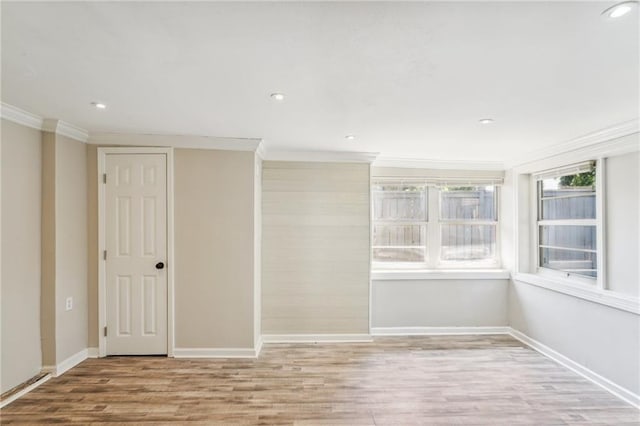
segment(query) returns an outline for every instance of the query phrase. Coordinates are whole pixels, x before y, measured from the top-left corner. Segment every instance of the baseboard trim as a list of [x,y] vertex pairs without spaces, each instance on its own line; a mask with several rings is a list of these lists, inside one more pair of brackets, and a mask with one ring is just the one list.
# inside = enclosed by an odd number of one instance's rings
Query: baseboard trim
[[259,348],[174,348],[174,358],[256,358],[259,354]]
[[640,396],[622,387],[565,356],[551,348],[519,331],[510,327],[509,334],[516,339],[545,356],[602,388],[622,400],[632,405],[636,408],[640,409]]
[[262,335],[260,335],[257,342],[255,344],[255,351],[256,357],[260,357],[259,356],[262,350],[263,344],[263,340]]
[[87,349],[88,353],[87,357],[90,358],[99,358],[99,348],[97,347],[90,347]]
[[46,382],[51,379],[52,375],[47,373],[45,376],[28,386],[12,395],[7,398],[0,401],[0,408],[3,408],[26,394],[40,386]]
[[266,335],[262,335],[262,339],[264,343],[367,343],[373,341],[371,334],[270,334]]
[[76,366],[88,358],[88,349],[85,348],[54,366],[43,366],[42,371],[50,374],[54,377],[57,377],[63,374],[67,371]]
[[414,336],[423,335],[427,336],[432,335],[476,335],[499,334],[509,334],[511,328],[507,326],[488,326],[486,327],[371,327],[371,334],[374,336]]

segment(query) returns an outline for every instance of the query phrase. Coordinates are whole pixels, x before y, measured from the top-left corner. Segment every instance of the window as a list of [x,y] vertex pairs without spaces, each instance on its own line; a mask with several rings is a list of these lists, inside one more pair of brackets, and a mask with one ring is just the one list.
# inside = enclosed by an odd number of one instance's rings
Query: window
[[408,266],[425,264],[427,255],[426,250],[426,242],[428,211],[428,190],[426,185],[406,183],[380,182],[372,186],[373,210],[374,214],[373,227],[373,262],[404,264]]
[[495,186],[468,186],[464,187],[446,187],[440,188],[440,228],[441,232],[440,257],[442,261],[491,261],[495,259],[496,249],[497,220]]
[[373,266],[378,269],[393,268],[435,268],[440,267],[455,268],[464,266],[479,267],[499,267],[497,256],[497,185],[468,184],[464,186],[452,185],[439,185],[432,183],[406,180],[380,179],[372,182],[373,224],[372,247]]
[[560,271],[568,276],[575,275],[597,279],[598,268],[597,261],[597,249],[596,184],[596,173],[595,162],[589,162],[536,175],[538,214],[537,220],[538,260],[538,267]]

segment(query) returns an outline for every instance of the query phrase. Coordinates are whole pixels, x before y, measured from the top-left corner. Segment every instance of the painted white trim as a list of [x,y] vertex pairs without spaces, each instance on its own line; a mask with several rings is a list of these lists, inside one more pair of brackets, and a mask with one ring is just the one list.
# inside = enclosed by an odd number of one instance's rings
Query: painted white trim
[[0,408],[3,408],[26,394],[40,386],[52,378],[52,374],[47,374],[37,381],[12,395],[5,399],[0,402]]
[[87,357],[90,358],[99,358],[99,348],[97,347],[90,347],[86,350],[88,351]]
[[167,160],[167,255],[167,265],[171,265],[167,269],[167,337],[168,341],[167,346],[167,357],[174,357],[175,339],[175,258],[174,246],[175,242],[174,211],[174,153],[173,149],[166,150]]
[[174,248],[174,163],[173,148],[169,147],[98,147],[97,151],[98,161],[98,173],[95,177],[98,187],[98,257],[99,261],[98,270],[98,340],[99,344],[98,351],[98,357],[107,356],[106,339],[102,331],[107,324],[106,301],[106,274],[105,261],[102,254],[106,244],[105,233],[105,216],[104,212],[105,202],[105,186],[102,181],[102,177],[106,169],[106,155],[111,154],[165,154],[167,158],[167,259],[167,320],[167,356],[173,357],[175,348],[175,301],[174,278],[175,265]]
[[510,275],[509,271],[504,269],[490,269],[484,270],[480,269],[458,270],[439,270],[435,269],[433,270],[373,270],[371,273],[371,280],[376,281],[431,280],[482,280],[505,279],[509,279]]
[[536,286],[560,293],[579,298],[635,314],[640,314],[640,298],[636,298],[624,295],[597,287],[596,285],[578,284],[558,278],[553,278],[543,277],[537,274],[518,273],[513,276],[513,280],[523,283]]
[[[639,120],[634,120],[615,126],[574,139],[566,143],[557,144],[546,150],[538,151],[522,157],[521,160],[515,161],[510,165],[518,173],[534,173],[583,161],[592,160],[601,157],[608,157],[638,151],[640,134]],[[634,135],[636,137],[626,138]]]
[[509,335],[545,356],[602,388],[624,401],[629,403],[635,407],[640,409],[640,396],[620,386],[606,378],[598,374],[558,352],[521,332],[510,327]]
[[65,121],[54,119],[46,119],[3,102],[0,107],[0,117],[24,126],[65,136],[81,142],[86,143],[88,139],[89,135],[88,131]]
[[258,145],[255,151],[256,155],[262,160],[264,160],[266,158],[267,154],[267,149],[264,141],[261,141]]
[[174,348],[174,358],[257,358],[260,351],[258,348]]
[[43,122],[43,118],[39,116],[23,110],[14,106],[2,102],[0,105],[0,117],[7,120],[21,125],[39,130],[42,130]]
[[339,151],[306,151],[302,150],[298,151],[272,151],[270,150],[264,159],[270,161],[289,161],[312,162],[336,162],[359,163],[372,163],[376,158],[379,153],[365,152]]
[[85,348],[69,357],[56,365],[43,366],[42,369],[43,372],[51,374],[53,377],[57,377],[63,374],[67,371],[76,366],[88,358],[88,350],[89,349]]
[[259,357],[263,347],[263,340],[262,335],[260,335],[254,349],[256,358],[257,357]]
[[89,132],[79,127],[61,120],[53,119],[43,119],[42,130],[45,131],[55,133],[59,135],[65,136],[78,141],[85,143],[88,141],[89,136]]
[[373,341],[371,334],[272,334],[262,335],[263,343],[344,343],[367,343]]
[[56,377],[61,375],[72,368],[76,366],[88,358],[88,351],[86,348],[69,357],[63,361],[57,364],[56,371]]
[[87,143],[102,146],[128,146],[139,147],[143,146],[154,147],[167,147],[197,149],[227,150],[240,151],[247,151],[256,152],[262,141],[261,139],[239,138],[231,138],[189,135],[152,134],[118,133],[92,133]]
[[374,167],[412,168],[425,169],[431,169],[466,170],[482,170],[501,171],[505,170],[505,163],[494,161],[466,161],[425,159],[413,158],[401,158],[378,156],[373,163]]
[[423,336],[442,335],[477,335],[500,334],[509,334],[510,330],[509,326],[485,326],[483,327],[373,327],[371,332],[373,336]]

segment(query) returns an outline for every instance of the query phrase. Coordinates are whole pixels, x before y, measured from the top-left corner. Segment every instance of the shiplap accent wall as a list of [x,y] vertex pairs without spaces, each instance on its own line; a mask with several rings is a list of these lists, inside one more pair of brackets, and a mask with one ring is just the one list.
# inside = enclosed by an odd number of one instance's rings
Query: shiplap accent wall
[[369,219],[370,215],[369,164],[350,163],[286,162],[264,161],[263,166],[263,183],[262,290],[262,334],[313,334],[368,333],[370,238]]

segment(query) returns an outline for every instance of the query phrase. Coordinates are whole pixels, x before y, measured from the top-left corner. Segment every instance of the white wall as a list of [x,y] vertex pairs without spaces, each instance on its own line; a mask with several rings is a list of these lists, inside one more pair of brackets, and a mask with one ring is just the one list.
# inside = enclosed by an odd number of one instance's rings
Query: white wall
[[372,327],[467,327],[506,326],[508,322],[507,300],[508,292],[508,280],[492,279],[482,280],[463,279],[459,280],[432,280],[372,281]]
[[[526,183],[513,192],[518,209],[514,208],[516,229],[511,237],[519,236],[518,250],[519,270],[525,274],[520,275],[516,273],[510,289],[509,300],[509,323],[512,327],[631,392],[640,396],[640,318],[638,314],[561,292],[558,285],[552,289],[535,285],[535,278],[525,273],[533,271],[527,256],[531,253],[528,241],[529,203],[528,185]],[[606,288],[617,291],[620,298],[638,295],[639,233],[638,229],[639,213],[638,152],[610,156],[606,161],[606,221],[605,236],[606,240],[607,272]],[[599,150],[594,146],[547,159],[536,167],[543,169],[556,165],[569,164],[589,159]],[[615,152],[629,146],[640,146],[638,133],[611,141],[605,141],[602,146]],[[524,173],[517,180],[526,180]]]
[[640,316],[596,303],[518,281],[513,281],[509,299],[509,322],[512,327],[593,371],[636,394],[640,394]]
[[606,160],[606,197],[607,213],[606,220],[607,248],[607,283],[609,289],[624,294],[638,297],[640,293],[640,174],[640,152],[611,157]]
[[40,338],[40,291],[41,269],[40,263],[41,249],[40,227],[41,215],[41,132],[2,119],[1,139],[2,161],[1,165],[2,243],[1,300],[1,332],[2,341],[0,391],[4,392],[31,378],[40,372],[42,361]]

